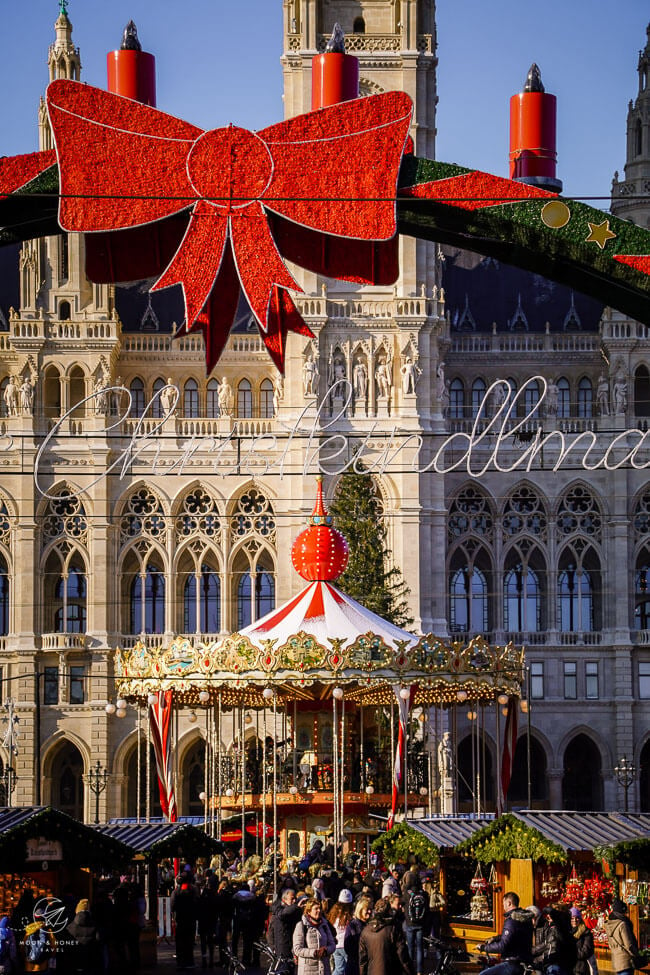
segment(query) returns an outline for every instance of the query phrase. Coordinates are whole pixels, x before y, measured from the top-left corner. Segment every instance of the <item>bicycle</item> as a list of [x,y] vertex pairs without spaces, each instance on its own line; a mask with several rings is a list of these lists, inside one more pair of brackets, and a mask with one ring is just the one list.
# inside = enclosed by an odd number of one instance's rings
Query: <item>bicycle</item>
[[459,970],[456,966],[460,961],[469,961],[469,956],[465,948],[450,944],[438,938],[431,936],[426,936],[422,939],[427,949],[433,949],[437,955],[437,963],[431,975],[459,975]]
[[262,941],[254,943],[254,948],[269,959],[270,965],[267,971],[267,975],[293,975],[294,969],[294,965],[293,958],[280,955],[266,942]]
[[244,975],[246,968],[236,955],[234,955],[230,948],[224,947],[221,953],[223,958],[226,960],[227,964],[228,975]]

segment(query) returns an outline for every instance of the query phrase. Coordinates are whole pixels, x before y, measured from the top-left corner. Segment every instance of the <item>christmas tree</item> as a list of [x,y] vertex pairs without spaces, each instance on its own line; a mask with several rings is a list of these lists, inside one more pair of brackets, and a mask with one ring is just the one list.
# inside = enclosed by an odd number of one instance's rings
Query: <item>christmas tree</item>
[[390,567],[390,552],[387,546],[387,534],[382,505],[372,478],[367,472],[342,474],[337,486],[334,499],[330,507],[336,526],[346,537],[350,551],[348,566],[344,574],[337,580],[337,586],[348,595],[376,614],[400,627],[407,627],[414,622],[410,615],[407,600],[410,591],[397,567]]

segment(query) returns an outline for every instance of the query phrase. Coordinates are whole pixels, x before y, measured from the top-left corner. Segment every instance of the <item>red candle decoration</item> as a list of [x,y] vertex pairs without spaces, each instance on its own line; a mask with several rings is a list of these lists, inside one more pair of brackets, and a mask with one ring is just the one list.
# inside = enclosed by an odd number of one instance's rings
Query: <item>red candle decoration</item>
[[143,51],[137,36],[137,30],[134,22],[130,21],[124,32],[121,48],[107,53],[107,68],[108,90],[114,93],[134,100],[155,108],[156,99],[155,56]]
[[510,178],[539,186],[560,193],[563,184],[556,177],[556,96],[545,92],[538,66],[533,64],[529,72],[523,92],[513,95],[510,101]]

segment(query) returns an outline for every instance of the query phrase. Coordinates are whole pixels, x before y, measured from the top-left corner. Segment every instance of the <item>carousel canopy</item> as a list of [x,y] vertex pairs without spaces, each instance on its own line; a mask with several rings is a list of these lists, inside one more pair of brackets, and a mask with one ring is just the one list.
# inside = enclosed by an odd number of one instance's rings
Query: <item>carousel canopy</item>
[[310,584],[289,601],[241,631],[213,644],[194,643],[190,638],[176,638],[168,648],[151,648],[140,642],[131,651],[116,651],[116,674],[120,696],[142,699],[161,690],[173,690],[176,699],[193,707],[205,702],[202,691],[226,707],[236,704],[262,707],[268,703],[268,687],[284,698],[323,699],[337,686],[343,687],[347,698],[374,704],[393,704],[396,689],[410,688],[412,705],[453,705],[462,690],[463,700],[493,702],[497,695],[520,696],[524,659],[523,650],[511,644],[494,648],[480,635],[467,643],[442,639],[433,635],[417,636],[384,620],[336,588],[332,583],[344,570],[349,556],[345,538],[334,527],[323,502],[322,483],[319,477],[316,502],[308,528],[299,535],[292,548],[293,567]]

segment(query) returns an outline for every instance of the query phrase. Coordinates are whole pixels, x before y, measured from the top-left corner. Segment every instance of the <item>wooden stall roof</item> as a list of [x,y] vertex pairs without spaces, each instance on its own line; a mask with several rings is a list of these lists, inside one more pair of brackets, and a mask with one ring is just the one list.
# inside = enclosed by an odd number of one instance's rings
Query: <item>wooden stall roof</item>
[[[558,810],[518,810],[510,814],[527,826],[538,831],[543,837],[568,851],[588,852],[599,846],[614,846],[621,842],[640,839],[650,839],[650,813],[587,812]],[[452,849],[481,829],[492,823],[498,830],[499,819],[493,813],[480,816],[437,817],[409,820],[409,825],[422,833],[440,849]]]
[[179,821],[172,823],[166,821],[140,822],[117,820],[93,827],[100,835],[118,840],[132,851],[132,855],[141,855],[148,859],[183,857],[209,856],[222,851],[223,847],[221,842],[210,836],[197,826],[186,822]]
[[0,861],[5,869],[22,868],[27,862],[27,840],[41,837],[61,843],[64,862],[68,865],[89,867],[112,864],[116,862],[127,863],[132,857],[132,851],[119,838],[98,835],[93,828],[56,809],[43,806],[0,807]]

